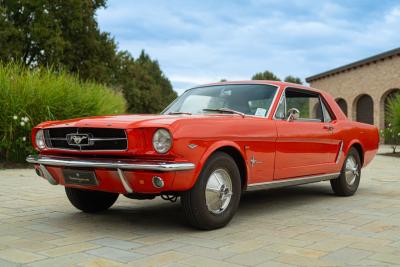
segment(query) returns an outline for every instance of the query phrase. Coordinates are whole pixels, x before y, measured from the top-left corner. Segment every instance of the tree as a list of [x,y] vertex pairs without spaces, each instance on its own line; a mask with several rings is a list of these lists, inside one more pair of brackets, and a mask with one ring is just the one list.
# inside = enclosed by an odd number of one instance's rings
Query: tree
[[300,78],[289,75],[290,76],[288,76],[283,80],[286,82],[297,84],[298,84],[302,85],[303,83]]
[[280,81],[280,80],[276,75],[269,71],[265,71],[263,72],[259,72],[252,76],[252,80],[265,80]]
[[177,96],[176,92],[173,91],[170,81],[165,76],[161,70],[157,61],[152,60],[143,50],[136,61],[127,51],[118,53],[121,64],[119,71],[116,76],[119,86],[124,94],[128,104],[128,111],[134,113],[156,113],[160,111]]
[[104,83],[112,82],[112,70],[116,63],[116,44],[109,34],[100,32],[95,17],[96,10],[105,6],[105,0],[22,0],[18,1],[12,0],[1,0],[0,17],[0,60],[5,62],[12,61],[18,61],[30,67],[41,66],[51,66],[56,69],[63,68],[74,73],[79,73],[80,78],[94,80]]
[[158,112],[176,97],[170,82],[162,72],[157,61],[152,60],[143,50],[137,61],[126,51],[118,52],[116,43],[109,33],[100,31],[95,16],[97,10],[106,6],[106,0],[0,0],[0,62],[17,62],[31,68],[35,68],[39,66],[51,67],[55,70],[63,69],[76,74],[83,80],[91,80],[121,89],[127,99],[129,111],[141,113]]

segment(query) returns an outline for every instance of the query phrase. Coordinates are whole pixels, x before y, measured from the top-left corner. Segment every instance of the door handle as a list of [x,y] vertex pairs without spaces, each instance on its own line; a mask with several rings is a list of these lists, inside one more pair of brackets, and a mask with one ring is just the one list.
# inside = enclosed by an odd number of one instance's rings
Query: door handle
[[324,125],[323,128],[328,130],[329,131],[333,131],[334,127],[330,125]]

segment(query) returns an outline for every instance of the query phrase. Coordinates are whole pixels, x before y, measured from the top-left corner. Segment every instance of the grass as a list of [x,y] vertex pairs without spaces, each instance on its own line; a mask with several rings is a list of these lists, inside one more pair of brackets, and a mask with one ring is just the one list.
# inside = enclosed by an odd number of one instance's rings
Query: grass
[[33,153],[30,138],[31,128],[43,121],[68,119],[96,115],[118,114],[125,113],[126,105],[124,98],[120,93],[105,86],[90,82],[82,82],[78,78],[63,71],[56,72],[51,69],[40,68],[32,70],[21,66],[17,64],[0,65],[0,162],[10,161],[13,162],[23,162],[27,154]]

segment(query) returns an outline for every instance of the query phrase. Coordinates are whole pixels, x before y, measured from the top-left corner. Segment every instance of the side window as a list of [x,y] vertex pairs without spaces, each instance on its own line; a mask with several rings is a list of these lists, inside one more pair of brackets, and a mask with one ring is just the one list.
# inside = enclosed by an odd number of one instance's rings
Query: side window
[[325,101],[321,101],[322,108],[324,120],[324,122],[331,122],[332,120],[332,115],[331,117],[330,113],[326,107],[325,103],[323,102]]
[[324,114],[323,112],[320,98],[318,94],[304,90],[292,88],[287,88],[285,93],[286,101],[286,114],[289,109],[294,108],[298,109],[300,112],[298,121],[299,120],[313,122],[324,122]]
[[285,106],[286,103],[285,98],[285,94],[283,93],[282,97],[281,97],[275,114],[275,118],[278,119],[285,119],[286,115],[286,111]]

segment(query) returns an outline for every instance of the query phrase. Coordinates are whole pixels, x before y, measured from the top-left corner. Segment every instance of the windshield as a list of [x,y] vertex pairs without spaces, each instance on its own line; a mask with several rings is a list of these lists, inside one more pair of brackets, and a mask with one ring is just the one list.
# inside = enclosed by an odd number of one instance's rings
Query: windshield
[[244,114],[265,117],[269,110],[278,87],[271,85],[241,84],[231,85],[224,85],[201,87],[188,90],[170,105],[163,113],[164,114],[182,113],[195,114],[216,113],[229,110],[240,112]]

